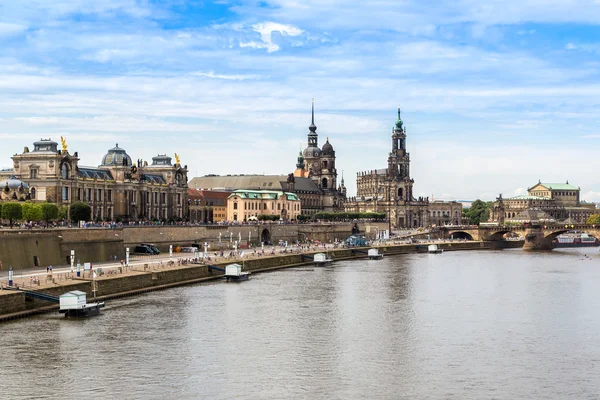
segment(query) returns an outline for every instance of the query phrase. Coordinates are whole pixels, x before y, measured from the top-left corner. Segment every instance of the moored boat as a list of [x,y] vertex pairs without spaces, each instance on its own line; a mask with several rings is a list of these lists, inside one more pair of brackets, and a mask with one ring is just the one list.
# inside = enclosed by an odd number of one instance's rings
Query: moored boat
[[553,242],[555,248],[566,248],[587,247],[600,246],[600,240],[592,235],[586,233],[578,232],[567,232],[555,238]]
[[104,306],[104,302],[88,303],[86,298],[87,296],[85,292],[75,290],[68,292],[60,296],[59,300],[60,304],[59,312],[65,314],[65,317],[85,317],[94,316],[100,314],[100,309]]
[[237,282],[249,280],[250,273],[242,271],[242,266],[239,264],[231,264],[226,266],[225,271],[225,276],[227,281]]
[[326,265],[332,262],[333,260],[327,257],[328,256],[324,253],[317,253],[316,255],[315,253],[313,260],[315,265],[320,266]]
[[374,248],[368,250],[368,258],[371,260],[379,260],[383,258],[383,254],[379,253],[379,250]]
[[439,248],[437,244],[432,244],[428,246],[428,252],[434,254],[442,253],[443,251],[443,249]]

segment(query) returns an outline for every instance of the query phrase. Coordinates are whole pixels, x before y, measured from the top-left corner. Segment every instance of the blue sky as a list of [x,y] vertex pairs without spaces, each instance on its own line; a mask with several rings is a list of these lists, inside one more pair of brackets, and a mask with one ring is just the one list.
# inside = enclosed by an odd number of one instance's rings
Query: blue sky
[[10,156],[41,138],[66,136],[70,151],[78,151],[83,165],[98,165],[105,151],[118,142],[134,159],[178,153],[193,175],[239,173],[288,173],[294,170],[298,151],[306,146],[311,100],[314,96],[320,146],[328,136],[336,151],[338,172],[343,170],[349,193],[355,193],[356,172],[385,167],[397,105],[401,105],[407,132],[416,195],[450,199],[489,198],[519,194],[539,180],[580,185],[584,199],[600,202],[599,159],[596,154],[600,141],[600,0],[477,0],[437,1],[381,0],[367,2],[323,0],[204,1],[58,0],[0,1],[0,166],[11,167]]

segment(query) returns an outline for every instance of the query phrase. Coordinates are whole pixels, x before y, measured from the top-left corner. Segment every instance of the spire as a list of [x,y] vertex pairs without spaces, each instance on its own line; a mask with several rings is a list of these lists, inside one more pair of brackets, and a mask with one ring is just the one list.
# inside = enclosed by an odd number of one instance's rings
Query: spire
[[342,186],[344,186],[344,175],[343,177],[344,171],[342,170],[341,185]]
[[309,127],[310,132],[312,133],[316,133],[316,130],[317,128],[314,122],[314,98],[312,98],[312,103],[311,120],[311,124]]
[[304,159],[302,152],[303,151],[300,151],[298,156],[297,161],[296,167],[300,169],[304,169],[305,166]]
[[401,130],[403,129],[403,122],[401,118],[401,110],[399,105],[398,110],[398,116],[397,120],[395,124],[395,128]]

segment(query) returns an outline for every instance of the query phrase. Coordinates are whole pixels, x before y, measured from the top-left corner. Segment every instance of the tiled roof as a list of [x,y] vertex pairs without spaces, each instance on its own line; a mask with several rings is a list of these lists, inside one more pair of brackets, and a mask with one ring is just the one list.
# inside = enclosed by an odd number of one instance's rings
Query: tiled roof
[[518,195],[520,196],[516,196],[505,199],[506,200],[550,200],[550,198],[548,197],[544,197],[525,195]]
[[299,200],[295,194],[287,192],[278,191],[256,190],[255,191],[249,190],[234,190],[229,197],[238,196],[245,199],[255,199],[259,200],[264,199],[268,199],[273,200],[278,199],[282,196],[286,195],[288,200]]
[[100,179],[113,180],[112,173],[108,170],[104,169],[100,169],[89,167],[79,167],[77,172],[79,178]]
[[551,190],[579,190],[579,188],[567,183],[568,184],[556,183],[540,183],[537,185],[541,185]]
[[166,182],[163,176],[162,175],[144,174],[144,176],[147,182],[151,183],[160,184],[166,184]]

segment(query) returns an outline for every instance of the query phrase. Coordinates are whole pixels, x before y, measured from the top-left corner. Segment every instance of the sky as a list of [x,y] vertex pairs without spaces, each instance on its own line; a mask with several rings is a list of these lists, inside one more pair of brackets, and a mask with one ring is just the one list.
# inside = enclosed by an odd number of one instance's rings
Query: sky
[[320,146],[328,136],[336,152],[339,179],[343,173],[349,196],[356,193],[356,172],[386,167],[398,105],[407,131],[415,195],[439,199],[494,199],[500,192],[505,197],[522,194],[539,181],[580,185],[583,200],[600,202],[600,159],[597,155],[600,139],[600,0],[370,0],[234,0],[205,1],[153,0],[0,0],[0,167],[12,167],[11,156],[41,138],[66,139],[71,153],[78,151],[81,165],[97,166],[106,152],[117,143],[134,159],[150,160],[157,154],[179,155],[191,178],[208,174],[286,174],[294,170],[298,151],[306,147],[312,97],[315,98],[315,120]]

